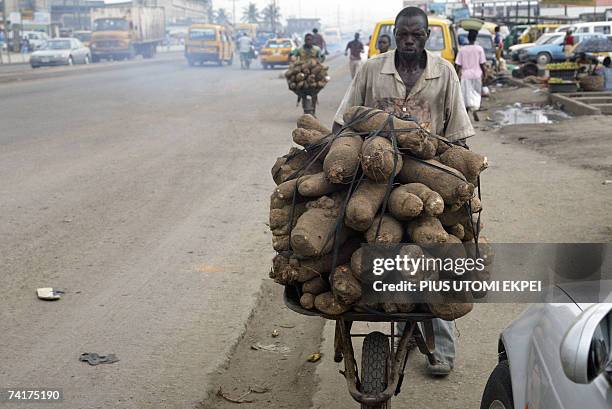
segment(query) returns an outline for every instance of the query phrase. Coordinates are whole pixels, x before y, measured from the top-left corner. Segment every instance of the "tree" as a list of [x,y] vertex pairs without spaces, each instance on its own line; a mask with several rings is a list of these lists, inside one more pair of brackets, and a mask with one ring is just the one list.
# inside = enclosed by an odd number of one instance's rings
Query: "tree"
[[215,20],[217,24],[219,24],[224,25],[229,23],[230,19],[228,15],[228,14],[224,8],[221,8],[216,11],[215,16]]
[[268,29],[276,33],[281,26],[280,16],[281,17],[280,11],[280,7],[276,6],[274,1],[267,6],[267,7],[263,9],[262,14],[262,20]]
[[246,7],[245,7],[243,11],[242,22],[247,23],[255,24],[259,23],[260,19],[260,13],[255,3],[248,3],[250,4]]

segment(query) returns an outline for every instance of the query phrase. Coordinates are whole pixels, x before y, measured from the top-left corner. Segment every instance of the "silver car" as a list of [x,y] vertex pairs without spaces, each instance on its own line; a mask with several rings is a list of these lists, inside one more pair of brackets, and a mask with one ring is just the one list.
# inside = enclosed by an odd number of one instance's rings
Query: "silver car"
[[[612,281],[594,281],[590,283],[558,285],[551,293],[553,303],[535,304],[530,307],[506,329],[502,332],[499,342],[499,362],[489,378],[482,397],[481,409],[557,409],[568,408],[608,409],[612,407]],[[585,300],[587,294],[598,294],[606,303],[584,303],[576,300]]]
[[30,64],[33,68],[37,68],[41,66],[55,66],[62,65],[85,64],[89,64],[91,60],[91,51],[86,47],[76,38],[56,38],[48,41],[43,49],[33,52],[30,58]]

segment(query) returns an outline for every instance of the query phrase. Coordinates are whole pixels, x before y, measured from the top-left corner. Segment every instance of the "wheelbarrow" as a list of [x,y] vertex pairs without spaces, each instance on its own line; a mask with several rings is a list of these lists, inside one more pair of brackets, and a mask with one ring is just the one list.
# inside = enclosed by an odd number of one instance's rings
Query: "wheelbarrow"
[[[372,310],[365,312],[347,312],[341,315],[331,316],[315,311],[304,309],[299,302],[301,290],[296,286],[285,286],[284,301],[289,309],[306,316],[317,316],[336,321],[336,327],[334,343],[336,363],[344,360],[344,371],[339,371],[346,379],[348,390],[353,399],[361,404],[361,409],[387,409],[391,408],[390,399],[400,393],[412,339],[414,340],[420,352],[427,356],[430,363],[436,363],[433,355],[435,344],[432,319],[436,318],[431,312],[397,313],[385,313]],[[390,332],[386,334],[377,331],[366,334],[351,333],[352,325],[354,321],[377,322],[390,322]],[[357,367],[352,340],[358,337],[364,337],[361,360],[361,377]],[[402,334],[397,333],[396,323],[404,323]]]
[[301,101],[304,114],[316,115],[316,107],[318,99],[318,94],[320,90],[310,90],[306,91],[302,90],[298,91],[294,91],[298,97],[297,103],[298,106]]

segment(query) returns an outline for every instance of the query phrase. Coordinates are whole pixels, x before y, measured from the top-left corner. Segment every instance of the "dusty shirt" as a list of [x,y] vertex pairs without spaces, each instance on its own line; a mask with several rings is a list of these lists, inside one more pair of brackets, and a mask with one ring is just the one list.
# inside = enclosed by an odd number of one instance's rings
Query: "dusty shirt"
[[475,44],[473,45],[467,45],[461,47],[457,55],[455,63],[461,67],[461,77],[467,80],[481,79],[483,72],[482,74],[481,64],[485,64],[486,58],[484,50],[480,45]]
[[425,128],[438,135],[454,141],[472,136],[474,132],[463,102],[459,81],[455,71],[449,62],[428,52],[426,67],[423,73],[408,95],[406,95],[406,88],[395,66],[395,50],[375,56],[364,63],[343,99],[335,117],[336,122],[344,125],[343,114],[352,106],[365,106],[380,109],[398,116],[411,115]]
[[239,52],[242,53],[248,53],[251,51],[252,41],[248,36],[243,36],[238,39],[238,44]]

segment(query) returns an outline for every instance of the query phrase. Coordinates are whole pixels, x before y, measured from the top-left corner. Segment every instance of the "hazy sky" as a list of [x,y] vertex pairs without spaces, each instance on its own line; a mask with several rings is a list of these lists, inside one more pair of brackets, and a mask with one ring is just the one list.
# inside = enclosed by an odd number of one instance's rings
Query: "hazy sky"
[[[403,4],[402,0],[276,0],[281,10],[282,18],[293,17],[316,17],[321,18],[323,24],[329,26],[337,26],[339,14],[342,27],[347,26],[352,29],[363,25],[362,29],[369,31],[373,28],[373,23],[381,19],[394,17],[401,8]],[[261,9],[270,4],[270,0],[236,0],[237,21],[242,17],[242,10],[251,2],[255,3]],[[232,0],[212,0],[214,8],[226,8],[231,14],[232,10]]]

